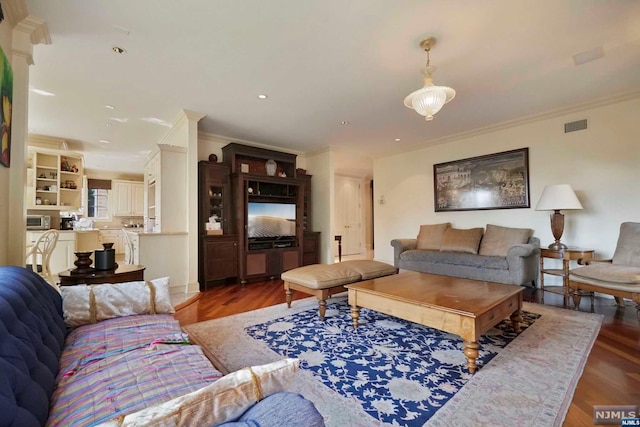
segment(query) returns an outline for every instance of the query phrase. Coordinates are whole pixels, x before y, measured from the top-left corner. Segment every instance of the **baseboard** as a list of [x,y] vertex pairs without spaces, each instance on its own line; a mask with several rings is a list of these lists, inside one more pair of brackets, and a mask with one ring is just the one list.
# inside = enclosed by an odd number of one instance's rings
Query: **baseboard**
[[199,284],[196,280],[195,282],[190,282],[186,284],[170,284],[169,289],[170,294],[188,293],[186,294],[192,293],[199,292]]

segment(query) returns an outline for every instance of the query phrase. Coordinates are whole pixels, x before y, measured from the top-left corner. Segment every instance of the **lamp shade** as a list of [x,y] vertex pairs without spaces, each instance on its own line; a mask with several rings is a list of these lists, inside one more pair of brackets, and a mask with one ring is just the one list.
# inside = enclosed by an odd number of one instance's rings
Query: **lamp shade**
[[550,185],[545,187],[541,196],[536,206],[535,210],[579,210],[583,208],[574,191],[569,184],[558,184],[554,185]]

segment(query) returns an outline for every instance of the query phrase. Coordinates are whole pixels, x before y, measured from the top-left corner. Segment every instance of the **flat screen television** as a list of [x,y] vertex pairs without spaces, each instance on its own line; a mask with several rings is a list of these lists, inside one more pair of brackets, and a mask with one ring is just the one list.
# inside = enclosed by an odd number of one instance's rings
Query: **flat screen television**
[[271,240],[275,239],[296,237],[296,203],[251,202],[248,202],[248,215],[247,226],[248,236],[251,241]]

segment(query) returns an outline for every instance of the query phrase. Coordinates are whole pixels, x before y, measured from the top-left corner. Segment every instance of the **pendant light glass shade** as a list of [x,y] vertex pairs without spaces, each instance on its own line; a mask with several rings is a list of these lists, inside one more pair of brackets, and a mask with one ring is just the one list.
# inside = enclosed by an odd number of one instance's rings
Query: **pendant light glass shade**
[[425,86],[422,88],[413,92],[405,98],[404,103],[408,108],[412,108],[420,115],[425,116],[425,120],[429,121],[433,120],[433,116],[441,109],[443,105],[449,102],[454,98],[456,93],[454,89],[444,86],[434,86],[432,80],[430,71],[425,78]]
[[413,92],[406,97],[404,101],[405,106],[414,110],[419,114],[425,117],[426,122],[433,120],[433,115],[437,113],[443,106],[454,98],[456,93],[454,89],[444,86],[434,86],[432,74],[436,68],[430,65],[429,53],[431,48],[435,43],[435,38],[429,38],[422,41],[420,45],[427,53],[427,65],[422,71],[424,78],[424,87]]

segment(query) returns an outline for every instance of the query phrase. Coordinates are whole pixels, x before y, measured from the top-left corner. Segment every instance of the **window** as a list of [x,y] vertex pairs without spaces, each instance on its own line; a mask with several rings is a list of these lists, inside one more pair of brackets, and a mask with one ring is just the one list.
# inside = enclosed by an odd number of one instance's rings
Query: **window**
[[94,189],[88,188],[87,217],[97,219],[109,219],[109,212],[108,208],[109,204],[109,194],[110,190],[98,189]]
[[89,218],[98,219],[110,219],[109,206],[109,198],[111,191],[111,180],[91,179],[87,179],[87,212],[86,216]]

